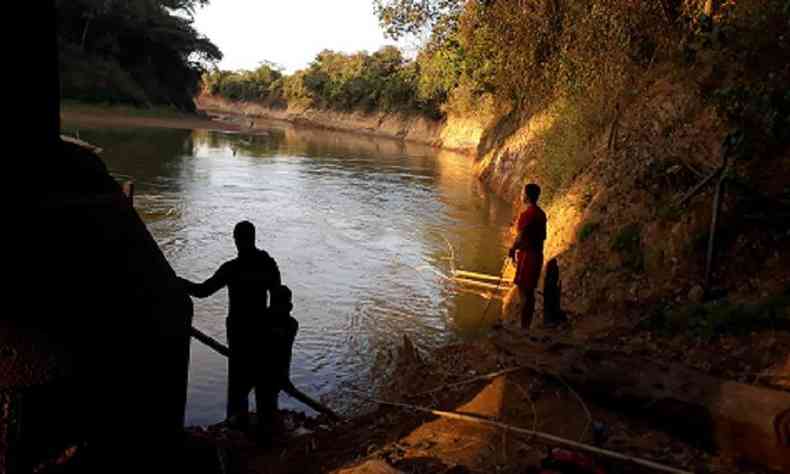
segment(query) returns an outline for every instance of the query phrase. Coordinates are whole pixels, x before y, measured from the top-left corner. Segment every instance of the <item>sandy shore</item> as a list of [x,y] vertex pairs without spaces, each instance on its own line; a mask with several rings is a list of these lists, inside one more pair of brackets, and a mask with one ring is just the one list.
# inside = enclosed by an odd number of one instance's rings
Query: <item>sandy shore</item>
[[126,107],[106,107],[74,104],[67,104],[62,107],[61,118],[64,123],[76,123],[94,126],[107,127],[143,127],[166,128],[174,129],[239,131],[247,129],[235,123],[224,121],[215,120],[210,117],[196,114],[162,113],[155,111],[148,112],[144,110],[134,109]]

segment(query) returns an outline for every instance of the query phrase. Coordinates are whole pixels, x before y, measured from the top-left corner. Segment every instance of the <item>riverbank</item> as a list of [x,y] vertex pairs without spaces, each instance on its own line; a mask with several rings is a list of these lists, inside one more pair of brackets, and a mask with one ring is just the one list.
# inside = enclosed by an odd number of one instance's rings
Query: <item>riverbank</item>
[[[645,466],[644,462],[659,464],[677,472],[721,472],[762,473],[771,472],[743,462],[732,449],[714,450],[700,446],[699,439],[682,441],[682,418],[674,419],[675,428],[652,417],[649,406],[640,411],[612,403],[552,371],[538,366],[558,356],[557,345],[569,350],[574,344],[555,332],[534,330],[528,338],[520,330],[507,327],[475,342],[447,346],[429,354],[416,350],[408,343],[400,347],[389,382],[379,391],[346,389],[339,396],[355,398],[364,403],[363,414],[335,425],[324,418],[310,419],[296,413],[286,413],[287,439],[273,449],[260,449],[243,434],[223,424],[189,430],[192,437],[220,450],[226,472],[385,473],[475,473],[492,472],[511,473],[536,472],[552,448],[566,449],[596,464],[601,472],[616,473],[662,472]],[[472,416],[473,420],[458,420],[423,412],[421,408]],[[507,426],[557,437],[557,442],[501,428]],[[599,340],[593,345],[598,350],[606,347],[613,355],[630,353]],[[636,459],[643,464],[614,458],[612,453]],[[396,406],[369,401],[373,398],[402,405]],[[476,422],[474,416],[500,424]],[[610,387],[613,394],[628,387]]]
[[206,114],[193,114],[180,112],[172,109],[159,107],[147,109],[120,105],[104,105],[88,104],[70,101],[64,101],[61,105],[61,121],[66,122],[79,123],[99,127],[131,127],[162,128],[188,130],[213,130],[236,131],[242,130],[241,126],[233,123],[214,120]]
[[431,120],[423,116],[410,114],[377,112],[366,113],[360,112],[342,112],[309,108],[292,107],[284,109],[277,109],[253,102],[233,102],[223,98],[205,95],[201,95],[195,100],[199,110],[208,114],[280,120],[296,125],[303,125],[330,130],[397,139],[441,148],[467,154],[475,154],[485,127],[473,119],[452,116],[440,121]]

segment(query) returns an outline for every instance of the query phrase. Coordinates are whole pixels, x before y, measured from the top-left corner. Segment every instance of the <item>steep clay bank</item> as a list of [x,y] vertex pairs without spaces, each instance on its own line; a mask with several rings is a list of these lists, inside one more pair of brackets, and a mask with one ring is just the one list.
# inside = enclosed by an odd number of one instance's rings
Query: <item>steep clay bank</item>
[[483,126],[473,119],[458,117],[451,117],[443,121],[434,121],[422,116],[396,113],[374,112],[369,113],[355,112],[344,112],[292,107],[285,109],[274,109],[261,104],[249,102],[234,102],[214,96],[202,95],[195,100],[199,109],[208,112],[216,112],[274,119],[333,130],[345,131],[399,139],[470,153],[476,149],[483,133]]
[[[563,125],[561,104],[554,104],[523,118],[511,133],[500,135],[475,167],[481,179],[494,192],[515,202],[525,182],[541,182],[547,195],[543,205],[550,219],[545,259],[558,258],[565,304],[573,315],[582,315],[600,327],[614,322],[590,317],[608,315],[632,325],[647,318],[662,324],[685,322],[672,316],[680,309],[698,304],[711,317],[733,318],[721,323],[739,325],[732,315],[719,315],[705,304],[702,286],[711,221],[715,183],[709,184],[697,195],[679,205],[681,198],[722,163],[722,142],[733,127],[701,96],[699,80],[674,76],[671,71],[640,84],[633,98],[623,102],[617,118],[590,136],[567,145],[567,155],[556,154],[556,137],[568,137],[574,130],[557,130]],[[725,298],[720,310],[737,303],[753,303],[788,294],[790,287],[790,226],[787,218],[790,186],[790,149],[736,161],[730,172],[717,231],[716,263],[712,277],[713,299]],[[788,320],[786,305],[774,315],[777,329]],[[696,335],[706,336],[710,328],[698,327]],[[561,187],[555,187],[558,175],[566,177]]]

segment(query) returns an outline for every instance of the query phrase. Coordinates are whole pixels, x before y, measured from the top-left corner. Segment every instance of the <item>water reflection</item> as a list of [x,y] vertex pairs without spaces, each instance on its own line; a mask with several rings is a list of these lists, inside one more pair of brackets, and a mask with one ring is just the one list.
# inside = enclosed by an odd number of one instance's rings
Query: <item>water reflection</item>
[[[369,380],[375,364],[407,334],[421,347],[430,348],[454,338],[475,336],[485,327],[481,317],[487,302],[477,296],[455,292],[452,284],[424,267],[447,270],[448,242],[453,247],[458,268],[496,274],[505,255],[504,242],[512,210],[485,192],[472,175],[472,161],[468,157],[392,140],[273,125],[263,133],[251,135],[218,132],[147,129],[85,129],[71,123],[72,132],[79,128],[81,138],[105,148],[103,159],[115,175],[133,177],[137,184],[137,207],[177,273],[196,281],[207,277],[222,262],[235,256],[231,233],[234,223],[247,218],[257,224],[259,244],[277,258],[285,283],[294,290],[294,315],[302,325],[295,344],[293,376],[295,384],[314,394],[329,394],[343,382],[364,383]],[[199,344],[193,344],[188,423],[210,423],[220,420],[224,413],[225,361]],[[223,295],[195,302],[195,325],[223,341],[227,297]]]

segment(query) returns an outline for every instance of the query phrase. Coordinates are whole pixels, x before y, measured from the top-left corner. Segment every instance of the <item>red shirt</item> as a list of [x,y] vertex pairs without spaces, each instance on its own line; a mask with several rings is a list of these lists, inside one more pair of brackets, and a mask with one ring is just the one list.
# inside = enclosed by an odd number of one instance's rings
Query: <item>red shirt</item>
[[514,280],[514,284],[523,289],[536,289],[543,265],[543,249],[546,236],[547,219],[545,213],[537,205],[532,205],[523,211],[518,219],[517,228],[520,238],[516,263],[516,274]]
[[547,218],[543,210],[536,205],[532,205],[523,211],[518,219],[517,228],[518,232],[522,239],[518,249],[524,251],[532,251],[542,254],[544,243],[546,239]]

